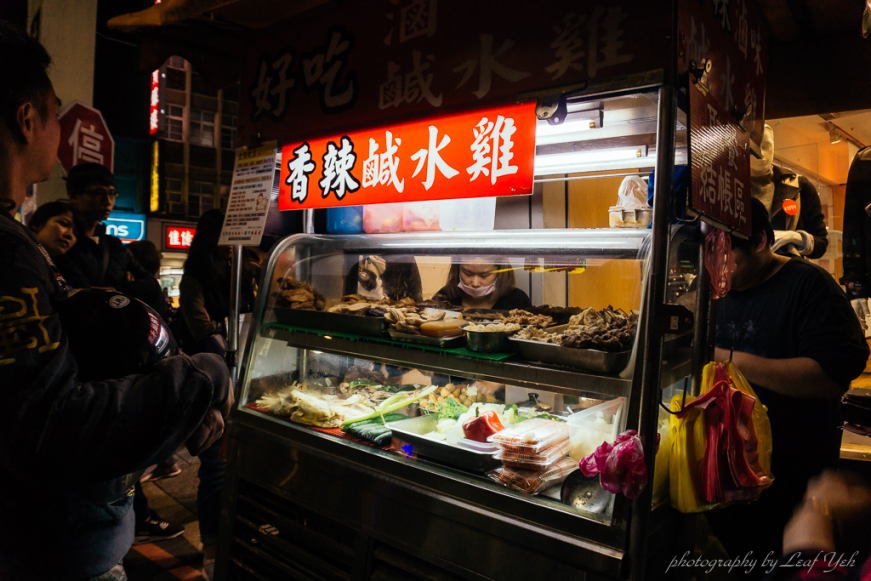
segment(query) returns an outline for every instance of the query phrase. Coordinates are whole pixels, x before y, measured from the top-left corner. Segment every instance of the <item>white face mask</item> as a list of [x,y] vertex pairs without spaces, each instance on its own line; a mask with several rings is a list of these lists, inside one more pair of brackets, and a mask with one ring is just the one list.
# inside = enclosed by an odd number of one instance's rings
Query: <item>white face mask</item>
[[496,286],[495,282],[485,287],[472,288],[464,284],[461,279],[458,284],[458,287],[467,294],[473,297],[479,298],[486,296],[490,294],[494,291]]

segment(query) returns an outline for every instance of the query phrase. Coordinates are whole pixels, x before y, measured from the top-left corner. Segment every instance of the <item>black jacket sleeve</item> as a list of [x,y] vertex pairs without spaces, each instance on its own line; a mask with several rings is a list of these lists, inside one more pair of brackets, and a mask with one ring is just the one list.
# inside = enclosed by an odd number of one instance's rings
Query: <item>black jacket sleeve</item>
[[871,148],[867,148],[857,153],[849,170],[845,195],[843,231],[843,266],[844,274],[840,282],[846,286],[849,298],[869,297],[869,262],[871,262],[871,219],[865,211],[871,200],[871,159],[863,159],[863,155],[867,155]]
[[57,266],[71,288],[89,289],[92,285],[88,277],[80,262],[75,259],[74,252],[75,246],[63,256],[59,257],[56,261]]
[[806,178],[802,176],[800,180],[800,191],[802,228],[814,238],[814,250],[806,257],[814,259],[822,257],[828,248],[827,230],[818,192],[813,184]]
[[68,341],[49,299],[57,287],[45,258],[24,234],[0,227],[0,316],[0,337],[0,393],[4,395],[0,413],[0,473],[13,475],[21,482],[51,481],[60,486],[109,479],[138,470],[166,458],[189,438],[209,409],[226,403],[229,386],[228,371],[218,356],[173,357],[160,362],[151,373],[86,384],[77,379],[77,364],[68,349]]

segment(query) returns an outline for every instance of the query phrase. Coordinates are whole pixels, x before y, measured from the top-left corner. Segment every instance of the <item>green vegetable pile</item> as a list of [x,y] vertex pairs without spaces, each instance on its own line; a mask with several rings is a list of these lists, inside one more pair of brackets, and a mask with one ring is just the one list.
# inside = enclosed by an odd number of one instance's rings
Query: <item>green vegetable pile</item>
[[451,397],[447,397],[439,404],[438,419],[457,419],[464,413],[468,411],[468,408]]
[[390,443],[392,436],[392,431],[384,424],[386,423],[409,419],[405,415],[397,413],[388,413],[383,416],[383,422],[381,416],[347,425],[342,428],[342,431],[355,436],[372,442],[378,446],[384,446]]

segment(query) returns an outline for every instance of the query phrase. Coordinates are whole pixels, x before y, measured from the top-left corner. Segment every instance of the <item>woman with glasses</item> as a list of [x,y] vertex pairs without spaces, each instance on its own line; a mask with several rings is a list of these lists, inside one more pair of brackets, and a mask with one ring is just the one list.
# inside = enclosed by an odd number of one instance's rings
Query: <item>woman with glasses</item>
[[102,223],[112,212],[118,194],[114,187],[114,176],[105,166],[95,163],[83,163],[73,167],[67,175],[66,186],[71,205],[83,222],[83,233],[69,252],[58,260],[58,268],[73,288],[110,288],[141,300],[153,308],[162,316],[165,312],[165,304],[158,281],[128,253],[120,239],[106,233],[106,227]]

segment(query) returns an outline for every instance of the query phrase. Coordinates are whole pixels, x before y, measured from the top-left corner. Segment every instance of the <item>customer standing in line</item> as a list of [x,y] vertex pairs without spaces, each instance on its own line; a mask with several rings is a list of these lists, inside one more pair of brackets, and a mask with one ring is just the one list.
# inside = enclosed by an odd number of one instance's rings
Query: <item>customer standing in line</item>
[[119,238],[106,233],[106,226],[102,223],[113,211],[118,194],[114,186],[114,176],[104,165],[89,162],[76,165],[69,172],[66,179],[66,186],[71,205],[80,215],[84,224],[84,234],[73,247],[58,263],[60,270],[73,288],[111,288],[140,300],[151,307],[163,317],[165,310],[165,305],[160,287],[155,278],[133,258]]
[[39,242],[54,261],[71,249],[78,237],[82,236],[83,226],[81,219],[73,210],[72,206],[68,203],[63,201],[53,201],[42,205],[35,211],[28,222],[28,227],[34,234]]
[[149,373],[83,383],[78,376],[78,364],[70,349],[70,340],[50,299],[71,288],[31,231],[14,219],[12,213],[24,202],[29,185],[50,178],[60,140],[59,103],[47,73],[51,60],[45,48],[19,28],[0,20],[0,198],[0,306],[5,314],[0,333],[0,579],[7,581],[126,581],[126,574],[120,562],[133,542],[132,490],[126,486],[131,474],[162,460],[186,441],[196,448],[210,444],[223,432],[223,420],[233,402],[226,365],[214,356],[175,356],[160,361]]
[[[208,352],[224,356],[226,352],[226,320],[230,313],[231,247],[218,245],[224,218],[223,212],[215,208],[200,216],[184,267],[184,273],[179,285],[179,299],[183,350],[188,353]],[[200,468],[198,472],[197,510],[204,556],[203,575],[209,580],[213,576],[216,546],[218,539],[221,500],[226,468],[225,463],[220,456],[222,442],[218,441],[200,455]],[[255,288],[254,274],[246,264],[243,270],[240,312],[249,312],[253,304]]]

